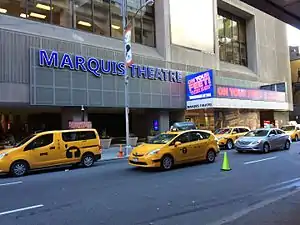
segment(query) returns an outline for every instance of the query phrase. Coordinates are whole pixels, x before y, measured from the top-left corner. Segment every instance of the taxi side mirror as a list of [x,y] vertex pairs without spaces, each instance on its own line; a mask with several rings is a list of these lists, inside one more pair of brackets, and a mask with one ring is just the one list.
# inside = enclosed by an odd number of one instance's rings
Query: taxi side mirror
[[176,147],[182,144],[181,143],[180,141],[176,141],[175,143],[175,147]]

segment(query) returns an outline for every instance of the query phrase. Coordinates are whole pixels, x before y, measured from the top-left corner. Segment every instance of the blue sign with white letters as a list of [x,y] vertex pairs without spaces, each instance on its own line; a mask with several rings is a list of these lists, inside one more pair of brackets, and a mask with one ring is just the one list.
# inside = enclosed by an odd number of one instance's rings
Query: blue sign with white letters
[[[45,66],[48,67],[63,69],[67,69],[77,71],[89,72],[97,77],[101,77],[103,73],[104,74],[123,76],[125,75],[125,66],[124,62],[119,62],[112,60],[98,59],[94,57],[86,57],[79,55],[73,55],[65,53],[60,57],[58,51],[48,51],[41,49],[39,51],[39,65],[43,67]],[[132,78],[142,78],[152,80],[158,80],[171,82],[182,83],[182,75],[181,71],[177,71],[148,66],[144,66],[135,64],[133,64],[129,67],[131,71],[130,74]]]
[[187,101],[191,101],[201,99],[212,98],[214,94],[213,77],[213,70],[207,70],[209,71],[200,72],[195,74],[187,75],[186,78],[186,99]]

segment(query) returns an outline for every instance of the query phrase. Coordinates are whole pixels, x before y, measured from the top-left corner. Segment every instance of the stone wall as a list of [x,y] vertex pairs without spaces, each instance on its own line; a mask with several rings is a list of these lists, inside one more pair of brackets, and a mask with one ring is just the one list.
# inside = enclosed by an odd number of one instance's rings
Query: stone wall
[[289,112],[274,112],[274,118],[276,126],[276,127],[280,127],[279,128],[283,126],[283,125],[287,125],[289,120]]
[[222,127],[235,126],[246,126],[250,128],[251,129],[255,129],[260,127],[260,116],[259,111],[255,110],[251,110],[233,109],[235,110],[217,111],[216,114],[216,128]]

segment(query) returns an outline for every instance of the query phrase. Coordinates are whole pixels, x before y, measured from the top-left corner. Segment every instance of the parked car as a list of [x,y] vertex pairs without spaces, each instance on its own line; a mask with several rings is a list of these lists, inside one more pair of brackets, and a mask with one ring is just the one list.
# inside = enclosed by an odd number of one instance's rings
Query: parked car
[[178,122],[174,123],[170,128],[170,131],[183,131],[188,130],[197,129],[196,125],[192,122]]
[[269,151],[282,149],[289,150],[290,148],[291,143],[291,139],[289,135],[284,132],[283,130],[275,128],[261,128],[249,132],[242,137],[238,138],[235,143],[235,147],[238,152],[253,151],[257,151],[265,153],[268,153]]
[[239,126],[236,127],[230,127],[217,129],[214,133],[218,141],[218,144],[220,148],[225,148],[229,150],[233,149],[234,145],[234,141],[238,138],[244,135],[251,130],[247,127]]
[[289,135],[290,135],[291,139],[297,142],[298,140],[299,142],[300,134],[300,129],[299,125],[286,125],[281,128],[281,129],[286,133]]
[[160,134],[151,139],[150,143],[144,143],[137,147],[133,149],[129,157],[128,161],[130,165],[138,167],[159,167],[165,170],[169,170],[176,164],[180,164],[199,161],[206,160],[211,163],[215,161],[215,158],[219,152],[219,149],[215,137],[212,132],[201,130],[189,130],[187,131],[178,131],[174,132],[170,131]]
[[23,176],[30,170],[66,165],[76,165],[80,164],[85,167],[89,167],[93,165],[95,161],[100,159],[102,150],[98,133],[95,129],[76,129],[70,130],[47,131],[34,134],[26,138],[12,148],[3,150],[0,151],[0,173],[9,173],[14,176]]

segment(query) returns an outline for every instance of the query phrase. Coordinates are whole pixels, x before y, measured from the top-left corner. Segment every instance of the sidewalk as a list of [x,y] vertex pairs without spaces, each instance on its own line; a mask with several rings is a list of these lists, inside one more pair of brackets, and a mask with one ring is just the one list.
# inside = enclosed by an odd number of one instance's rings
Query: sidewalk
[[[102,152],[102,156],[101,160],[110,160],[123,159],[128,157],[125,157],[119,158],[118,155],[119,149],[120,151],[120,145],[116,145],[118,144],[114,145],[113,145],[108,149],[103,149]],[[123,143],[121,146],[122,146],[122,150],[124,155],[125,156],[125,146]]]

